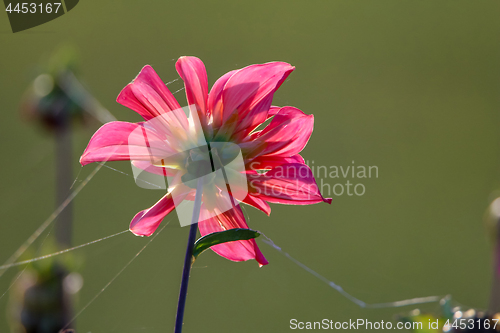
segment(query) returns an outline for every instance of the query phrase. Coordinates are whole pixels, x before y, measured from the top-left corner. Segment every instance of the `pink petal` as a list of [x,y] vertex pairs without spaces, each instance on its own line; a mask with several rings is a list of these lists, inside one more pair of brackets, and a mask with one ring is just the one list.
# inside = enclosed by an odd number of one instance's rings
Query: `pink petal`
[[249,205],[262,211],[267,215],[269,216],[271,212],[271,209],[268,203],[263,200],[253,196],[249,194],[246,197],[242,202]]
[[158,135],[157,133],[144,127],[142,123],[132,123],[116,121],[104,124],[101,128],[100,127],[92,137],[88,145],[80,159],[80,163],[83,165],[93,162],[127,160],[150,160],[155,156],[166,156],[172,153],[170,149]]
[[178,181],[174,178],[173,182],[169,184],[173,189],[172,191],[164,196],[155,204],[151,207],[138,213],[132,220],[129,228],[135,235],[144,236],[149,236],[153,234],[165,216],[169,214],[175,207],[175,202],[180,203],[193,190],[181,184],[177,186]]
[[[258,262],[260,266],[267,265],[268,262],[261,252],[256,243],[255,239],[243,240],[216,245],[211,247],[212,250],[224,258],[234,261],[244,261],[254,259]],[[243,214],[240,207],[238,206],[215,217],[212,217],[204,220],[198,224],[201,235],[204,236],[211,233],[223,231],[236,228],[248,228]]]
[[290,157],[276,156],[259,156],[251,160],[251,162],[248,162],[247,165],[251,170],[261,170],[272,169],[278,166],[285,164],[294,163],[305,164],[305,162],[301,155],[297,154]]
[[279,110],[271,121],[270,124],[257,134],[249,138],[251,142],[245,143],[241,146],[247,148],[246,155],[249,159],[258,156],[278,156],[289,157],[298,154],[306,145],[312,133],[314,125],[314,119],[313,115],[307,115],[297,108],[291,107],[284,107]]
[[135,79],[122,90],[117,98],[117,102],[137,112],[146,120],[151,119],[169,111],[175,110],[180,108],[180,106],[172,94],[151,66],[146,65]]
[[213,125],[212,125],[214,129],[218,129],[222,124],[223,119],[222,108],[222,95],[223,89],[226,83],[232,75],[233,76],[238,70],[234,70],[227,73],[218,79],[212,87],[209,94],[207,103],[208,107],[213,117]]
[[279,110],[280,112],[281,107],[275,106],[271,106],[271,108],[269,110],[268,114],[268,118],[273,116],[277,114],[278,112]]
[[225,85],[222,93],[223,115],[223,122],[227,121],[233,113],[238,112],[239,125],[235,132],[243,131],[247,133],[267,119],[267,114],[271,105],[273,95],[282,83],[295,68],[289,64],[282,62],[273,62],[264,64],[251,65],[240,70],[235,73],[228,80]]
[[176,68],[178,73],[185,83],[185,87],[188,105],[195,105],[201,123],[204,129],[206,129],[209,116],[207,109],[208,87],[208,81],[205,67],[202,61],[196,57],[184,56],[185,57],[180,57],[176,63]]
[[332,200],[331,198],[324,198],[319,191],[318,187],[314,178],[312,172],[308,166],[304,164],[293,163],[279,166],[269,171],[264,174],[252,173],[247,174],[249,185],[249,193],[253,196],[269,202],[286,204],[303,205],[313,204],[321,202],[326,202],[330,204]]
[[130,231],[136,235],[141,236],[149,236],[153,234],[160,224],[166,215],[168,215],[175,207],[174,201],[169,193],[164,196],[157,203],[150,208],[139,212],[135,216],[132,220],[129,227]]
[[178,170],[170,169],[172,168],[160,167],[154,165],[148,160],[134,160],[133,159],[132,164],[136,167],[150,173],[165,176],[169,176],[171,177],[177,174]]

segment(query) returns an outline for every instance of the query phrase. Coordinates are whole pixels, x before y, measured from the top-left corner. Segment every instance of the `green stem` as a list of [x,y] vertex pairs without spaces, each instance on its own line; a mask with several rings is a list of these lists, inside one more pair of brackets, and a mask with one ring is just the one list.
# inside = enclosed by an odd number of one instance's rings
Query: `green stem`
[[196,239],[197,230],[197,226],[199,218],[202,200],[203,177],[199,177],[197,184],[197,188],[195,198],[192,218],[187,245],[183,271],[177,310],[175,328],[174,333],[181,333],[182,331],[183,321],[188,287],[193,255],[193,250]]

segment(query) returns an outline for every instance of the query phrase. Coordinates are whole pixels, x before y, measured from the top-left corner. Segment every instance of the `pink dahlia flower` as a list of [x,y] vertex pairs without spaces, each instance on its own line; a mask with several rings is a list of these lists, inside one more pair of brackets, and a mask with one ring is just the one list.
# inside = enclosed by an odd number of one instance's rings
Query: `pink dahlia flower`
[[[231,209],[214,214],[201,214],[199,228],[201,235],[237,228],[248,228],[240,206],[241,202],[254,207],[269,215],[271,210],[269,203],[305,205],[323,202],[331,203],[331,199],[322,197],[311,171],[299,154],[308,142],[313,130],[314,118],[293,107],[279,107],[271,106],[274,93],[295,68],[283,61],[252,65],[227,73],[217,80],[209,93],[206,70],[201,60],[195,57],[181,57],[176,64],[176,69],[184,81],[188,104],[196,111],[203,135],[207,142],[226,142],[239,147],[244,163],[244,171],[248,187],[244,197],[234,203]],[[117,99],[119,103],[132,109],[142,116],[146,122],[134,123],[116,121],[105,124],[94,134],[80,160],[82,166],[92,162],[130,160],[134,166],[151,173],[174,177],[174,183],[169,185],[169,191],[153,206],[138,213],[130,222],[130,229],[135,235],[148,236],[153,234],[161,222],[175,207],[174,198],[193,201],[196,190],[183,182],[193,168],[193,153],[182,154],[184,141],[188,140],[190,128],[188,117],[184,112],[176,112],[181,106],[151,66],[145,66],[136,78],[122,90]],[[232,261],[243,261],[254,259],[261,265],[269,264],[255,243],[255,239],[223,243],[210,248],[218,254]],[[134,140],[134,134],[138,131],[146,134],[162,152],[152,153],[151,146]],[[203,187],[204,206],[213,201],[208,197],[225,190],[213,185]],[[163,126],[147,126],[145,123],[160,116]],[[153,162],[150,155],[173,156],[166,162],[160,156],[162,163]],[[256,129],[261,125],[270,119],[269,124],[261,129]],[[218,153],[224,161],[225,152],[221,149]],[[137,149],[131,150],[131,144]]]

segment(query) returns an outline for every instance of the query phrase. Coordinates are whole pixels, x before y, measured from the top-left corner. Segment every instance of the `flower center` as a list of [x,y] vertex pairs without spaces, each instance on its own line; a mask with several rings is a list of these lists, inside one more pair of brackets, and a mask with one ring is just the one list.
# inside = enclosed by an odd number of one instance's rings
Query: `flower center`
[[238,145],[228,142],[210,142],[208,145],[194,148],[188,152],[185,162],[185,173],[181,178],[184,183],[189,183],[189,181],[195,179],[211,174],[215,177],[215,171],[224,168],[234,160],[239,154],[241,150]]

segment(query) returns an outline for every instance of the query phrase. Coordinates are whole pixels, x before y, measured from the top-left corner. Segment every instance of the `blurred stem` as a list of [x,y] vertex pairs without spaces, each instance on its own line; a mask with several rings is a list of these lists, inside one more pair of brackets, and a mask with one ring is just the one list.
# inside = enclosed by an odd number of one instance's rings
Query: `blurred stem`
[[[56,154],[56,198],[58,207],[66,200],[72,183],[72,153],[71,132],[69,124],[66,120],[65,122],[56,128],[55,138]],[[67,248],[71,246],[72,230],[72,206],[70,202],[64,209],[57,218],[55,230],[56,238],[58,245],[62,248]]]
[[193,255],[192,255],[194,246],[196,239],[197,230],[202,201],[203,177],[199,177],[197,182],[197,186],[192,217],[186,251],[182,276],[180,291],[177,310],[175,328],[174,333],[181,333],[182,331],[184,313],[186,301],[188,286]]
[[497,220],[495,233],[495,242],[493,256],[493,271],[492,286],[490,298],[489,311],[492,314],[496,313],[500,311],[500,220]]

